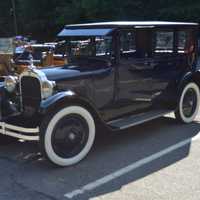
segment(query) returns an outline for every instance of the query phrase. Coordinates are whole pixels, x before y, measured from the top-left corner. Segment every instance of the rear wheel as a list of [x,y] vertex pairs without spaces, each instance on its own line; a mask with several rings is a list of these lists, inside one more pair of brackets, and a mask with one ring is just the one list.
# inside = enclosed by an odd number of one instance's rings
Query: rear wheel
[[197,116],[200,104],[200,95],[199,88],[197,84],[193,82],[191,82],[187,84],[182,91],[179,101],[178,107],[176,111],[175,110],[175,115],[178,120],[184,123],[191,123],[195,118]]
[[95,124],[94,120],[92,116],[85,108],[78,106],[71,106],[67,107],[64,107],[45,119],[41,126],[40,140],[42,151],[49,160],[53,163],[59,166],[69,166],[77,163],[83,159],[88,153],[92,147],[95,137]]

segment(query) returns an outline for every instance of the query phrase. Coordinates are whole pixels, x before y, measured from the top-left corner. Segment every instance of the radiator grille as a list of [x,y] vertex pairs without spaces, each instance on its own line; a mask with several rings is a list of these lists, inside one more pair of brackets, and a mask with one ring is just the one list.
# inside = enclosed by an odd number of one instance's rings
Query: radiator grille
[[21,78],[21,97],[23,109],[29,108],[33,109],[37,109],[39,107],[41,100],[41,88],[39,79],[38,79],[34,77],[25,76]]

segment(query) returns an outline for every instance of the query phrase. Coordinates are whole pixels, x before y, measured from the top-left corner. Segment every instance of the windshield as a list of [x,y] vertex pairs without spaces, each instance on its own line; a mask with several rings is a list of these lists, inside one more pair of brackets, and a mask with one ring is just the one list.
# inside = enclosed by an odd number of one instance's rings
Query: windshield
[[110,36],[99,36],[97,37],[70,37],[65,40],[65,47],[61,50],[65,52],[63,52],[66,56],[69,62],[71,61],[75,61],[80,58],[82,59],[97,58],[103,58],[108,59],[111,57],[112,51],[112,37]]

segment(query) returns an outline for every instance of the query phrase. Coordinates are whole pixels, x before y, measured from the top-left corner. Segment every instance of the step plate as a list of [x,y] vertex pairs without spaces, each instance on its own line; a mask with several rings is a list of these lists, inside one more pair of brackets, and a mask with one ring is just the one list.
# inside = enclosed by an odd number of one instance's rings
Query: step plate
[[151,120],[161,117],[174,111],[172,110],[156,110],[158,111],[153,111],[145,113],[137,114],[139,115],[134,115],[127,117],[122,118],[108,122],[107,124],[113,128],[116,129],[124,129],[128,128],[132,126],[138,125]]

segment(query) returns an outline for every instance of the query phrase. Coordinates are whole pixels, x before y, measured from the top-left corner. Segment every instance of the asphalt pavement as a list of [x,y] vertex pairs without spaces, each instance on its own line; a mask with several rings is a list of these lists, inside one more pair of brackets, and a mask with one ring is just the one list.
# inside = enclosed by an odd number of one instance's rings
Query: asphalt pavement
[[99,137],[88,157],[75,166],[64,168],[59,168],[52,165],[40,155],[37,143],[29,142],[16,141],[9,144],[0,144],[0,200],[65,200],[69,199],[86,200],[180,200],[200,200],[200,113],[195,121],[196,122],[186,125],[177,123],[172,116],[163,117],[141,125],[122,131],[117,134],[103,133],[104,137]]

